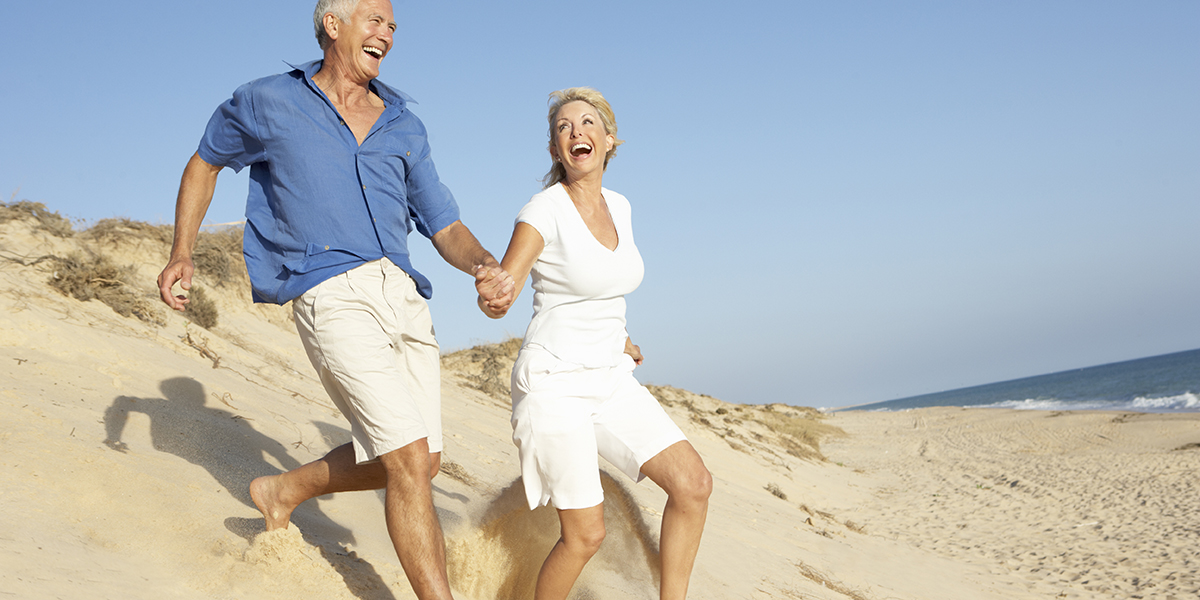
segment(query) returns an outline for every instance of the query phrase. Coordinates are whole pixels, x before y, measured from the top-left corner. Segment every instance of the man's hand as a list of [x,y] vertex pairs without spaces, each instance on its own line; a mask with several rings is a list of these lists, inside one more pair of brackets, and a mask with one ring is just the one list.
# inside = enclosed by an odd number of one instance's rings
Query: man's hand
[[498,318],[504,315],[516,297],[516,286],[512,276],[481,246],[476,238],[461,221],[455,221],[432,236],[431,241],[441,256],[451,265],[475,277],[479,306],[490,318]]
[[213,196],[218,175],[222,167],[208,164],[197,153],[192,156],[184,170],[176,203],[176,213],[174,235],[169,262],[157,279],[162,301],[174,310],[183,311],[189,301],[185,296],[172,294],[172,287],[178,282],[184,291],[191,289],[194,266],[191,257],[201,223]]
[[190,290],[194,267],[192,260],[188,258],[177,258],[171,260],[159,276],[157,280],[162,301],[174,310],[183,311],[190,300],[185,296],[172,294],[172,287],[178,282],[184,291]]
[[476,281],[476,288],[479,295],[478,305],[490,318],[499,318],[505,315],[515,298],[515,284],[511,275],[501,267],[477,265],[474,270]]

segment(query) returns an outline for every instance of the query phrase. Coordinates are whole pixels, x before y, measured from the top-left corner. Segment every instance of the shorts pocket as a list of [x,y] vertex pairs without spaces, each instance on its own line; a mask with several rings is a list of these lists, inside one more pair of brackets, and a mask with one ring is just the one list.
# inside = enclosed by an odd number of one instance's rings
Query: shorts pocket
[[514,365],[510,382],[513,398],[518,399],[532,392],[544,378],[556,371],[561,362],[549,352],[536,348],[527,347],[521,350]]

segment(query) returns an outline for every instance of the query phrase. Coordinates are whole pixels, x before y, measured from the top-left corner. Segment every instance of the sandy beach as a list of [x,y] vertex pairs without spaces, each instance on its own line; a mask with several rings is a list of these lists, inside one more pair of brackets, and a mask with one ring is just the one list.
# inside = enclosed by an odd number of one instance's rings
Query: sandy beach
[[[320,388],[284,307],[251,305],[237,259],[197,275],[218,322],[205,328],[161,307],[153,283],[166,258],[170,229],[114,220],[72,233],[50,215],[5,207],[0,215],[0,412],[0,599],[104,598],[413,599],[387,536],[380,493],[365,492],[322,498],[299,507],[288,530],[267,534],[246,489],[252,478],[309,462],[349,439],[346,424]],[[716,483],[690,597],[694,599],[894,599],[1197,598],[1200,592],[1200,414],[1072,413],[945,408],[893,413],[848,412],[831,414],[777,404],[737,405],[674,387],[651,388],[706,460]],[[558,533],[552,510],[525,508],[509,421],[506,381],[517,344],[510,342],[446,353],[443,362],[445,457],[433,494],[446,535],[452,584],[461,599],[530,598],[533,575]],[[648,480],[636,486],[614,470],[605,480],[608,539],[575,588],[574,599],[656,598],[653,563],[665,495]],[[84,277],[77,286],[62,283],[99,257],[118,267],[112,275]],[[62,292],[88,285],[109,290],[86,302]],[[220,235],[208,240],[214,257],[224,257]]]

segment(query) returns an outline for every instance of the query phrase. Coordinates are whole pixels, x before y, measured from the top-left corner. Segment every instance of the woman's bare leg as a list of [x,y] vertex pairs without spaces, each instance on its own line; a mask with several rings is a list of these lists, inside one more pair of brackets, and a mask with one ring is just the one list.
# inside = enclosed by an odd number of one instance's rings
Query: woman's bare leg
[[707,514],[708,500],[712,490],[712,478],[699,455],[689,442],[681,441],[664,450],[643,465],[641,471],[668,493],[668,499],[663,513],[660,547],[662,570],[660,596],[661,600],[682,600],[686,598],[690,577],[698,550]]
[[603,516],[603,503],[590,508],[562,510],[558,511],[561,527],[561,536],[545,561],[538,576],[535,595],[535,600],[565,600],[586,564],[598,550],[605,535]]

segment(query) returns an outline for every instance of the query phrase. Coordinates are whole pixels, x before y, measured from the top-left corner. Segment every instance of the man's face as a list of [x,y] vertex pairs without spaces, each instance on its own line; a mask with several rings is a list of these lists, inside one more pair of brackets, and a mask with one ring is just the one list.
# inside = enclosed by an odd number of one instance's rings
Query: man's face
[[349,71],[365,81],[378,77],[381,61],[393,45],[393,34],[396,28],[391,4],[389,0],[360,0],[349,21],[345,23],[335,21],[336,35],[331,51],[348,67]]

